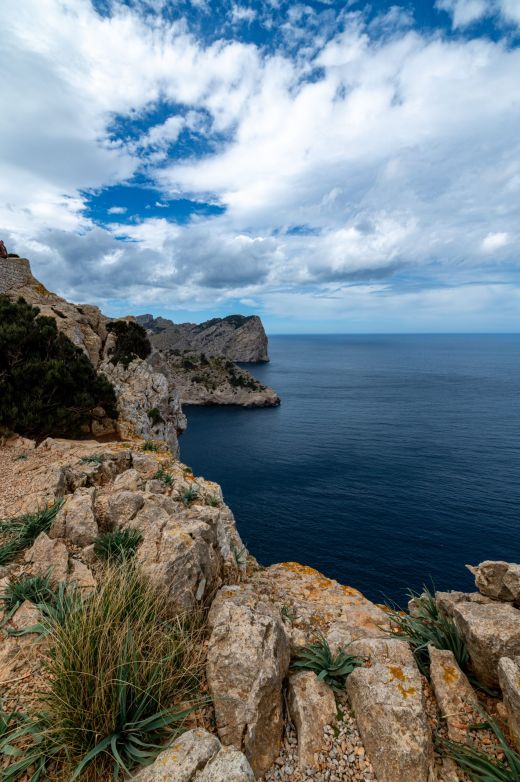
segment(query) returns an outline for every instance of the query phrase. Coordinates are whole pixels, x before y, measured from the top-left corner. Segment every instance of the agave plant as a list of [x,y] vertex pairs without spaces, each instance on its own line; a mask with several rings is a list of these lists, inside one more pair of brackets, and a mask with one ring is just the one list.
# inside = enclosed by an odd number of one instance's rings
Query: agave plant
[[468,655],[466,645],[453,621],[440,612],[434,596],[425,586],[421,595],[410,590],[408,595],[414,606],[412,614],[407,614],[394,607],[390,608],[389,615],[393,633],[398,635],[410,644],[420,670],[425,675],[429,674],[429,659],[428,648],[430,644],[436,648],[449,650],[453,653],[458,664],[463,670],[467,670],[468,664]]
[[52,601],[55,593],[51,583],[49,574],[29,576],[22,575],[9,581],[3,592],[0,595],[0,601],[3,605],[5,614],[4,622],[9,621],[16,611],[25,600],[28,600],[35,604]]
[[0,521],[0,532],[7,534],[9,540],[0,546],[0,565],[4,565],[12,560],[22,551],[31,545],[41,532],[48,532],[55,517],[63,504],[63,499],[59,498],[51,507],[46,507],[33,513],[28,513],[21,516]]
[[112,562],[119,562],[126,560],[135,556],[136,550],[142,540],[142,534],[136,529],[125,529],[105,533],[98,537],[94,545],[94,551],[99,557]]
[[498,750],[504,755],[504,762],[499,761],[470,745],[451,741],[438,736],[437,743],[442,752],[456,762],[462,770],[468,774],[472,782],[520,782],[520,755],[508,746],[504,735],[496,723],[486,715],[487,719],[480,727],[485,727],[492,730],[499,742]]
[[320,680],[324,681],[335,690],[341,690],[348,675],[358,666],[362,663],[361,659],[347,653],[344,649],[340,649],[334,656],[328,642],[322,633],[318,633],[316,642],[308,645],[301,650],[297,658],[292,664],[292,668],[311,670],[315,672]]
[[[38,715],[34,720],[17,713],[14,719],[9,722],[5,733],[0,732],[0,756],[4,756],[14,760],[7,767],[2,769],[1,775],[2,782],[17,782],[21,779],[26,779],[30,782],[39,782],[44,779],[50,779],[49,768],[55,756],[59,754],[60,748],[53,743],[49,735],[47,721],[44,715]],[[19,741],[23,743],[23,749],[16,745]]]
[[173,475],[165,471],[162,466],[154,475],[154,479],[159,480],[165,484],[165,485],[169,486],[173,485],[174,480]]

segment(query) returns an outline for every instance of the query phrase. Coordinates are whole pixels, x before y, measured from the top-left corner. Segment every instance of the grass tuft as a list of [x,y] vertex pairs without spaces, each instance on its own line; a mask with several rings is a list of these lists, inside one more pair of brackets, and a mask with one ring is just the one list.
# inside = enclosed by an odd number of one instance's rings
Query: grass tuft
[[28,576],[23,574],[10,580],[2,593],[0,593],[0,601],[3,605],[3,609],[6,615],[6,622],[10,619],[19,607],[27,600],[37,605],[37,604],[51,601],[54,597],[54,590],[51,583],[49,574],[43,575]]
[[94,545],[94,550],[97,556],[111,562],[121,562],[130,559],[135,556],[137,548],[142,540],[142,535],[137,529],[125,529],[105,533],[98,537]]
[[161,449],[159,445],[152,441],[148,440],[143,443],[142,448],[143,451],[159,452]]
[[200,706],[199,683],[204,663],[202,638],[204,627],[202,614],[194,614],[172,617],[165,613],[165,600],[135,567],[126,562],[121,566],[107,566],[102,583],[82,601],[81,609],[68,613],[62,625],[51,622],[48,659],[46,665],[46,690],[41,694],[40,712],[26,721],[18,731],[12,731],[0,745],[0,751],[10,756],[19,746],[22,752],[4,772],[2,779],[11,782],[20,778],[20,764],[30,762],[26,769],[42,769],[39,780],[51,765],[50,778],[68,779],[105,780],[110,775],[117,779],[133,770],[138,765],[153,761],[165,744],[177,735],[183,721],[195,706]]
[[7,535],[7,541],[0,546],[0,566],[11,561],[22,551],[31,545],[41,532],[48,532],[56,515],[63,505],[63,499],[59,498],[51,507],[46,507],[34,513],[30,513],[17,517],[0,521],[0,533]]
[[165,471],[162,466],[154,475],[154,479],[159,480],[168,486],[172,486],[174,482],[173,475]]
[[347,653],[343,648],[333,655],[327,640],[322,633],[318,633],[316,642],[309,644],[302,649],[292,664],[292,668],[310,670],[315,672],[319,679],[324,681],[333,689],[339,691],[343,689],[346,678],[362,661],[358,658]]
[[189,506],[198,499],[199,495],[198,489],[194,487],[189,487],[182,492],[180,496],[181,501],[185,506]]
[[103,456],[98,454],[92,454],[81,457],[80,462],[82,464],[98,464],[98,465],[103,463]]

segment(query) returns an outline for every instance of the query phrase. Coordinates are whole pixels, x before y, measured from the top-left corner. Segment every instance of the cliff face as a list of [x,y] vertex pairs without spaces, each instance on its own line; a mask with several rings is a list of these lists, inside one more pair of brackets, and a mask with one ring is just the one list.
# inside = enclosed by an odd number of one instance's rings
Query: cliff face
[[162,318],[154,318],[150,315],[137,316],[136,320],[149,331],[152,344],[161,350],[173,349],[203,353],[207,356],[220,356],[232,361],[253,363],[268,362],[268,339],[259,316],[230,315],[224,318],[217,318],[198,324],[185,323],[175,324],[170,320]]
[[[100,424],[95,424],[92,431],[96,435],[106,435],[116,431],[122,438],[137,435],[146,439],[158,438],[167,442],[174,452],[178,452],[178,436],[186,427],[186,420],[182,412],[179,396],[171,383],[162,371],[163,365],[159,359],[154,367],[140,359],[134,360],[127,369],[111,363],[109,357],[114,338],[106,329],[110,319],[102,314],[98,307],[91,305],[76,305],[47,290],[32,274],[29,260],[21,258],[0,258],[0,292],[15,300],[21,296],[30,304],[39,308],[41,314],[55,319],[58,327],[73,343],[84,351],[96,369],[106,375],[113,384],[116,392],[119,416],[117,423],[106,419]],[[147,411],[156,409],[160,415],[150,419]]]

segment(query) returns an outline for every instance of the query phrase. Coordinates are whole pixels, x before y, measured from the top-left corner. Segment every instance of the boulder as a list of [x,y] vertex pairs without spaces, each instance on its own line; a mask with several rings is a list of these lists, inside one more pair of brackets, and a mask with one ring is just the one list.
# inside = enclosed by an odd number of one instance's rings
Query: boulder
[[433,749],[424,700],[421,677],[412,654],[407,644],[393,639],[367,639],[353,642],[349,651],[368,660],[370,666],[356,668],[348,677],[346,685],[347,693],[355,715],[362,740],[379,782],[427,782],[431,778],[433,763]]
[[518,752],[520,750],[520,656],[512,658],[505,657],[500,659],[498,669],[499,682],[502,692],[504,705],[506,710],[508,723],[513,743]]
[[475,567],[470,565],[466,566],[475,577],[475,584],[480,593],[488,597],[501,601],[519,603],[520,601],[520,565],[501,561],[484,561]]
[[298,740],[298,761],[301,768],[311,767],[315,765],[314,754],[325,750],[324,727],[332,724],[336,716],[336,705],[334,695],[330,687],[311,671],[302,670],[290,676],[288,686],[288,704],[290,715],[296,729]]
[[231,747],[223,747],[218,753],[206,766],[203,770],[197,777],[197,782],[254,782],[255,777],[251,767],[246,757],[239,751]]
[[210,635],[207,662],[207,679],[215,710],[218,731],[222,742],[244,752],[256,776],[261,776],[273,763],[279,752],[283,729],[282,684],[289,666],[289,645],[282,622],[270,604],[251,601],[251,593],[236,587],[224,587],[217,596],[209,614]]
[[144,496],[142,492],[126,490],[122,490],[116,492],[108,498],[107,507],[107,513],[111,523],[115,529],[122,528],[128,525],[134,518],[144,505]]
[[96,586],[96,581],[92,572],[84,563],[77,559],[73,558],[70,559],[71,571],[68,582],[75,583],[78,589],[85,590],[93,590]]
[[138,471],[134,468],[124,471],[115,478],[113,486],[114,486],[114,490],[120,491],[124,490],[134,492],[140,488],[141,481],[141,477]]
[[460,602],[453,606],[453,619],[459,631],[466,643],[473,671],[480,682],[484,685],[491,688],[497,688],[499,684],[498,673],[498,664],[501,657],[514,657],[520,654],[520,611],[508,603],[493,602],[482,604],[471,602]]
[[98,535],[98,527],[95,516],[94,507],[96,492],[95,488],[80,488],[73,495],[67,498],[64,505],[55,518],[49,534],[51,538],[66,538],[79,546],[84,547],[94,542]]
[[479,721],[479,714],[477,708],[478,700],[466,676],[460,669],[452,652],[448,650],[439,650],[429,645],[431,683],[442,717],[446,721],[449,738],[454,741],[464,742],[468,732],[468,726]]
[[58,583],[67,579],[69,558],[68,551],[63,541],[50,539],[46,533],[42,532],[36,539],[30,549],[26,551],[24,556],[25,562],[29,564],[32,575],[42,575],[49,574],[53,583]]
[[454,608],[461,603],[474,603],[482,605],[493,603],[492,599],[483,595],[478,592],[474,593],[467,593],[455,591],[448,592],[437,592],[435,596],[437,606],[444,615],[453,619]]
[[208,762],[220,751],[221,745],[217,737],[199,728],[184,733],[166,750],[160,753],[154,763],[138,772],[132,779],[136,782],[192,782],[195,778],[195,774],[204,768]]

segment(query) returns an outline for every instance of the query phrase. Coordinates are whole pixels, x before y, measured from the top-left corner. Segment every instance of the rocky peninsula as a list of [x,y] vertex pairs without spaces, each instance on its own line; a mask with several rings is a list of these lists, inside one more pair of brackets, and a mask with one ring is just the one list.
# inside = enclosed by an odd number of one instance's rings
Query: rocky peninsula
[[[110,323],[96,308],[71,305],[45,289],[33,278],[27,261],[22,261],[0,277],[1,292],[23,296],[49,314],[114,385],[118,413],[111,418],[99,410],[82,437],[29,437],[5,432],[0,447],[0,773],[6,782],[47,778],[61,782],[83,779],[105,782],[117,775],[140,782],[449,782],[512,780],[520,764],[520,564],[487,561],[472,567],[476,591],[413,594],[407,609],[372,603],[353,586],[340,584],[302,563],[284,562],[263,567],[246,548],[219,486],[180,461],[177,436],[185,424],[179,396],[159,358],[113,361],[122,348]],[[178,353],[174,359],[195,361],[191,354]],[[200,363],[189,371],[205,371]]]

